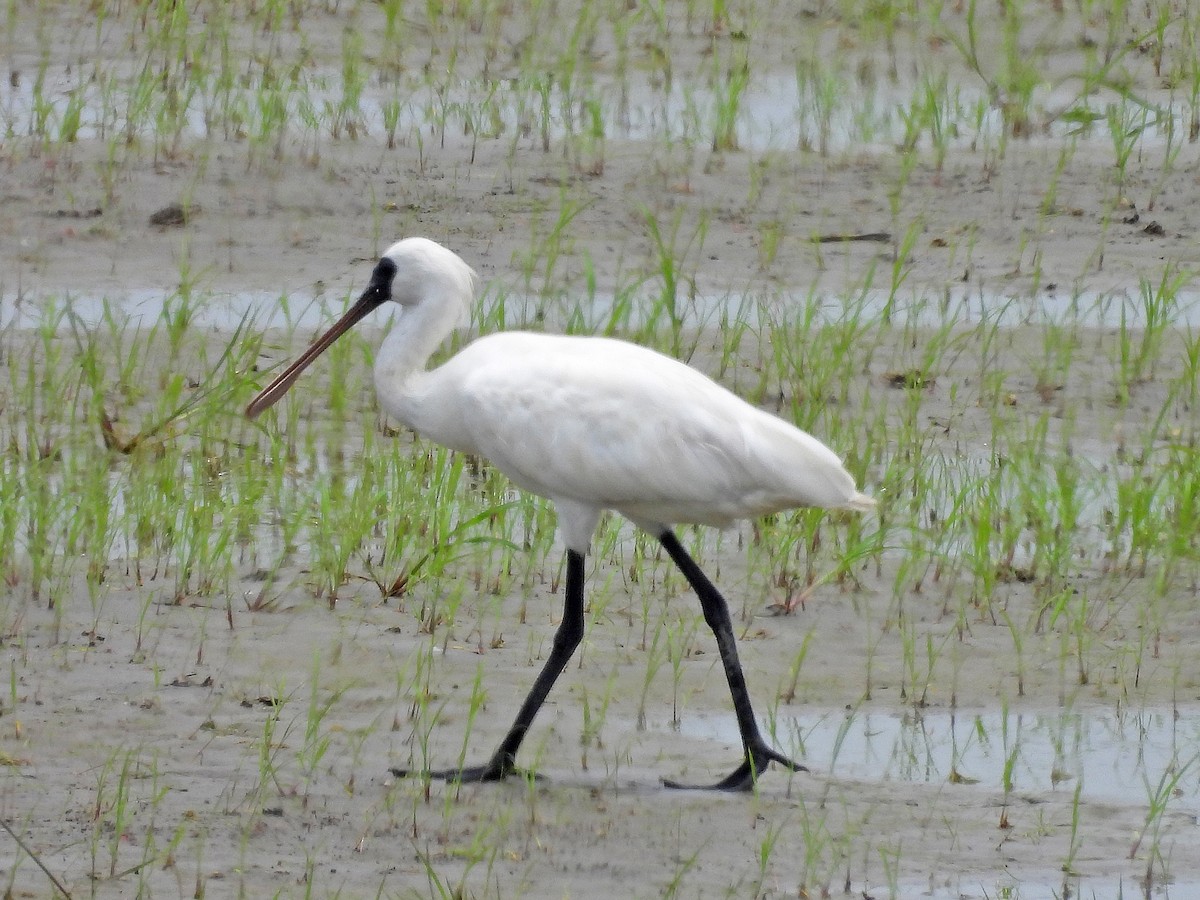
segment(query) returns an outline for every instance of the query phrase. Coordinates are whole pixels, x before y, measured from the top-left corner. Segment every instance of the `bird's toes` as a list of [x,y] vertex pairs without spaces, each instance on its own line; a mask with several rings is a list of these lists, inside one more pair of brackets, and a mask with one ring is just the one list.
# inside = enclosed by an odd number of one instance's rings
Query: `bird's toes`
[[394,767],[389,770],[396,778],[411,778],[418,777],[432,780],[463,783],[483,783],[501,781],[514,774],[528,780],[541,780],[541,776],[534,772],[518,768],[513,759],[506,757],[494,758],[485,764],[478,766],[437,770],[417,770]]
[[752,766],[754,774],[760,774],[766,770],[772,761],[793,772],[808,772],[809,768],[766,746],[748,752],[747,764]]
[[726,777],[712,784],[703,785],[681,782],[669,779],[662,779],[663,786],[672,789],[688,789],[742,792],[751,790],[759,776],[768,769],[771,762],[775,762],[792,772],[805,772],[809,771],[806,767],[764,745],[747,749],[745,761]]

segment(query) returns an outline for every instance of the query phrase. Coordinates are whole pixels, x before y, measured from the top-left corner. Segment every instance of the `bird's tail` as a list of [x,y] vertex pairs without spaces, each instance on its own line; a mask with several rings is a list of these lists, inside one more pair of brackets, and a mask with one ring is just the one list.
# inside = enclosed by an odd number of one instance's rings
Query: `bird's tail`
[[857,491],[842,506],[842,508],[863,512],[867,512],[875,508],[877,502],[874,498]]

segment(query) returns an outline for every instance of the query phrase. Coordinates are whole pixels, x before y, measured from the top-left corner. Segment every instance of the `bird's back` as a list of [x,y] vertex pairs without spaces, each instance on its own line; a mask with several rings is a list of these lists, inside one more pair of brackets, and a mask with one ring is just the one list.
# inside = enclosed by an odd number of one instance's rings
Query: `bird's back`
[[637,345],[613,339],[505,332],[480,338],[421,380],[421,417],[409,423],[435,441],[485,456],[521,487],[547,497],[616,510],[648,528],[678,522],[725,525],[731,521],[798,506],[866,508],[873,501],[859,493],[837,456],[816,438],[748,404],[688,365]]

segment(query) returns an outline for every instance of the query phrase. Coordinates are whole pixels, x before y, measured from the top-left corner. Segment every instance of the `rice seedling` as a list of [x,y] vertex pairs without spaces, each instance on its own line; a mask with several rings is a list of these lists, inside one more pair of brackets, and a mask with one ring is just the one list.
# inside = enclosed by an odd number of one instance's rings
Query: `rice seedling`
[[[742,55],[730,60],[726,72],[714,71],[713,80],[717,85],[714,97],[714,127],[711,147],[714,153],[738,150],[739,146],[737,129],[742,97],[750,81],[749,61]],[[724,62],[719,54],[714,54],[714,68]]]
[[799,150],[814,150],[811,134],[816,133],[815,150],[822,157],[829,157],[834,128],[834,118],[845,90],[837,75],[823,66],[819,58],[797,60],[795,73],[799,103]]
[[824,804],[813,804],[801,797],[798,802],[800,830],[803,836],[803,856],[799,873],[797,893],[801,896],[806,894],[818,896],[828,892],[843,864],[848,865],[844,839],[836,835],[831,827],[827,810]]
[[[665,641],[666,645],[665,651],[671,668],[672,678],[672,711],[671,724],[677,729],[681,723],[680,690],[684,661],[691,657],[699,622],[699,617],[692,615],[680,618],[674,628],[668,627]],[[648,681],[651,676],[648,669]]]
[[655,676],[665,661],[666,649],[663,645],[667,642],[664,633],[665,627],[661,621],[656,626],[649,644],[643,639],[642,649],[646,652],[646,665],[637,712],[637,729],[643,732],[646,728],[646,709],[647,701]]
[[1116,174],[1115,181],[1115,196],[1120,199],[1124,194],[1128,166],[1132,154],[1137,147],[1150,124],[1148,110],[1133,107],[1124,103],[1109,103],[1106,109],[1106,121],[1113,146],[1114,166]]
[[257,762],[257,774],[252,790],[247,794],[242,804],[243,812],[243,831],[247,845],[253,829],[266,808],[269,796],[273,793],[283,796],[287,795],[288,789],[283,780],[283,759],[288,728],[281,723],[282,715],[289,700],[285,692],[285,684],[281,681],[275,685],[272,692],[266,699],[267,712],[262,721],[261,732],[255,742]]
[[583,715],[583,722],[579,740],[581,748],[580,766],[584,770],[588,770],[588,753],[593,748],[600,750],[604,749],[604,743],[601,734],[605,725],[609,708],[612,700],[615,681],[615,672],[605,681],[604,691],[597,708],[593,711],[589,693],[585,686],[581,695],[581,703]]
[[676,212],[667,232],[661,227],[656,212],[643,208],[642,215],[654,250],[653,263],[655,273],[661,280],[661,287],[657,300],[642,329],[644,343],[650,343],[659,327],[659,319],[665,315],[670,337],[669,346],[671,354],[685,359],[689,357],[682,344],[685,310],[683,292],[686,287],[691,295],[695,293],[695,282],[679,267],[689,256],[698,257],[702,252],[708,228],[707,217],[702,217],[692,232],[681,245],[681,229],[683,225],[683,209]]
[[790,823],[786,818],[774,823],[768,823],[763,830],[763,835],[759,843],[757,858],[758,869],[757,878],[753,888],[753,895],[758,896],[763,892],[770,870],[771,859],[775,851],[776,845],[783,830]]
[[464,765],[468,751],[469,741],[478,712],[486,705],[487,691],[484,685],[484,670],[481,664],[476,670],[475,679],[472,686],[470,698],[468,705],[462,743],[457,763],[460,768]]
[[1160,844],[1163,819],[1170,801],[1175,797],[1177,786],[1192,766],[1199,760],[1200,756],[1193,756],[1185,760],[1173,759],[1170,764],[1162,773],[1157,782],[1152,782],[1147,774],[1144,778],[1148,800],[1145,823],[1135,836],[1129,852],[1129,859],[1134,860],[1142,850],[1143,844],[1147,844],[1145,852],[1146,862],[1142,884],[1146,891],[1151,891],[1156,881],[1156,871],[1162,881],[1168,880],[1167,860]]
[[[543,236],[538,228],[532,233],[529,251],[513,259],[523,273],[526,292],[540,297],[543,301],[561,299],[563,291],[560,286],[558,269],[560,260],[570,254],[573,243],[570,233],[571,224],[589,205],[588,201],[574,198],[564,186],[560,194],[557,217]],[[535,292],[533,287],[534,275],[541,269],[541,287]],[[545,306],[542,305],[536,318],[545,317]]]
[[1083,788],[1083,783],[1081,779],[1076,784],[1072,801],[1070,835],[1070,839],[1068,852],[1062,864],[1063,880],[1062,889],[1065,894],[1071,889],[1069,878],[1078,877],[1075,867],[1075,860],[1081,848],[1080,819],[1080,800]]
[[667,898],[673,898],[681,895],[685,879],[695,866],[705,847],[700,846],[689,856],[685,857],[681,854],[676,854],[677,864],[671,879],[662,889],[662,897]]

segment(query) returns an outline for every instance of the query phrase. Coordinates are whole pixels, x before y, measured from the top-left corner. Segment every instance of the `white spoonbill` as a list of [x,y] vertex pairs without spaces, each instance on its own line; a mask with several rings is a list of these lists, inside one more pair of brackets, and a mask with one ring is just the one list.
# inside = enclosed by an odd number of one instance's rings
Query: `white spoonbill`
[[732,623],[725,600],[678,541],[670,526],[678,522],[720,526],[794,507],[870,509],[875,501],[861,493],[835,453],[812,436],[749,404],[689,366],[641,346],[608,338],[504,332],[478,338],[441,366],[426,371],[427,360],[440,343],[468,317],[476,286],[476,274],[457,254],[430,240],[413,236],[395,243],[375,265],[369,285],[349,311],[250,403],[245,413],[253,418],[277,402],[312,361],[361,318],[390,300],[403,311],[379,350],[373,377],[380,406],[390,415],[437,444],[486,457],[520,487],[553,501],[567,557],[564,612],[548,657],[506,736],[485,765],[427,773],[446,780],[492,781],[515,772],[517,751],[548,693],[582,639],[584,627],[584,559],[602,510],[615,510],[658,538],[697,594],[720,651],[743,744],[744,760],[730,775],[707,788],[747,790],[772,761],[796,772],[804,768],[768,745],[760,732],[738,657]]

